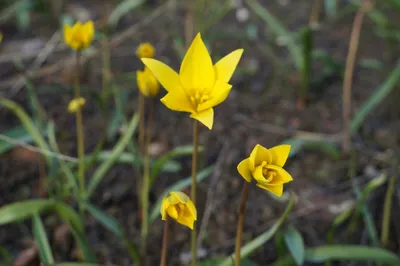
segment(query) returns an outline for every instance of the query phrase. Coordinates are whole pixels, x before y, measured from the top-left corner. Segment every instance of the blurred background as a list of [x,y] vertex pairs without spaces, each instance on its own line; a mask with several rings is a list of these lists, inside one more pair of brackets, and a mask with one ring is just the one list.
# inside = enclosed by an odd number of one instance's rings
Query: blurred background
[[[47,235],[55,262],[78,261],[84,257],[77,247],[74,233],[58,214],[40,205],[40,218],[28,219],[32,213],[10,216],[4,215],[7,204],[32,200],[57,200],[77,210],[76,201],[70,197],[68,178],[77,168],[75,118],[66,109],[72,97],[75,72],[74,54],[63,41],[63,25],[81,21],[94,20],[96,31],[94,44],[82,53],[81,89],[87,103],[83,109],[87,174],[87,181],[98,180],[90,200],[93,208],[83,221],[87,243],[101,265],[132,265],[132,249],[126,248],[126,240],[139,243],[141,217],[138,205],[138,178],[134,144],[138,133],[129,130],[131,118],[137,110],[138,98],[136,71],[144,67],[134,52],[140,43],[149,42],[156,48],[155,58],[178,70],[188,42],[200,31],[214,62],[234,50],[243,47],[244,53],[231,81],[233,88],[227,100],[215,109],[214,127],[212,132],[202,126],[200,132],[201,152],[199,162],[198,209],[199,255],[202,265],[215,265],[233,252],[238,209],[243,181],[236,169],[237,164],[248,155],[257,142],[268,148],[284,142],[293,146],[286,168],[295,179],[286,186],[284,194],[280,199],[251,185],[244,231],[245,244],[263,235],[257,245],[251,246],[243,265],[296,265],[324,265],[375,265],[365,251],[357,255],[361,262],[349,262],[341,252],[347,244],[383,248],[392,253],[400,255],[400,185],[396,180],[399,170],[400,140],[400,0],[201,0],[191,1],[169,0],[1,0],[0,5],[0,140],[0,214],[0,265],[39,265],[42,249],[38,244],[38,236]],[[146,259],[149,266],[159,263],[163,223],[158,215],[160,198],[173,188],[189,193],[191,160],[192,122],[186,113],[172,112],[157,100],[154,128],[149,149],[155,171],[150,196],[150,229]],[[168,253],[168,265],[187,265],[190,260],[190,230],[172,223]],[[312,256],[318,247],[338,248],[319,260]],[[285,219],[280,220],[291,198],[295,194],[295,203]],[[122,138],[128,133],[133,135],[123,143]],[[167,93],[162,88],[158,99]],[[278,228],[269,230],[280,221]]]

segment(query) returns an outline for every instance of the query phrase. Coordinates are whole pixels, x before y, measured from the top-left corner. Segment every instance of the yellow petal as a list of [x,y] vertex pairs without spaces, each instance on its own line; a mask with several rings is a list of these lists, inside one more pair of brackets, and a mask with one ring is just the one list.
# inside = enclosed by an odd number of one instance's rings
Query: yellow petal
[[243,53],[243,49],[239,49],[232,52],[224,57],[215,64],[216,75],[216,79],[228,83],[232,76]]
[[174,205],[170,205],[167,209],[167,212],[170,217],[176,220],[179,216],[178,217],[178,212],[175,206]]
[[291,146],[289,145],[278,145],[280,146],[276,146],[270,149],[269,150],[270,153],[272,158],[271,163],[278,166],[283,167],[289,155]]
[[168,200],[167,198],[163,198],[162,203],[160,210],[161,215],[162,219],[162,220],[166,220],[167,218],[167,209],[169,206],[170,205]]
[[189,116],[199,121],[211,130],[213,125],[214,113],[213,108],[210,108],[208,109],[198,113],[193,113]]
[[184,90],[180,87],[181,88],[177,88],[172,91],[171,91],[165,96],[161,99],[161,102],[168,108],[175,111],[189,112],[190,113],[194,112],[195,110],[191,103],[188,99]]
[[181,216],[183,217],[179,217],[176,221],[181,224],[186,226],[193,230],[194,226],[194,219],[192,218]]
[[157,60],[149,58],[142,58],[141,60],[149,69],[165,89],[169,92],[177,88],[181,88],[182,87],[180,83],[179,76],[174,70],[167,65]]
[[274,170],[277,174],[277,177],[283,182],[281,183],[286,183],[292,181],[293,179],[291,175],[286,170],[281,167],[280,167],[273,165],[267,165],[267,168],[270,169]]
[[208,88],[212,88],[215,82],[215,70],[209,53],[206,47],[201,38],[201,34],[199,32],[190,46],[185,56],[181,65],[180,72],[179,76],[182,84],[185,88],[195,88],[199,89]]
[[211,108],[219,104],[225,100],[227,98],[232,87],[230,84],[217,80],[215,83],[210,96],[210,100],[207,101],[199,105],[197,109],[200,112],[209,108]]
[[188,196],[184,193],[179,191],[173,191],[175,192],[170,192],[171,198],[174,198],[178,200],[178,202],[185,203],[187,203],[188,200],[190,200]]
[[193,202],[189,199],[186,203],[186,206],[189,212],[194,219],[195,220],[197,220],[197,211],[195,206]]
[[263,183],[267,182],[267,181],[263,174],[263,168],[265,168],[261,165],[257,166],[256,166],[254,171],[252,173],[254,179],[259,183]]
[[252,153],[251,151],[250,160],[251,164],[253,167],[253,171],[255,167],[259,166],[263,161],[267,162],[269,164],[271,161],[271,155],[268,149],[264,147],[259,144],[257,144],[253,149]]
[[250,168],[250,159],[248,158],[243,160],[238,164],[237,169],[239,173],[247,182],[251,182],[252,178],[252,176],[249,166]]
[[280,197],[281,195],[282,197],[283,191],[283,185],[279,185],[273,186],[266,184],[262,184],[258,183],[257,186],[263,189],[267,190],[276,195]]

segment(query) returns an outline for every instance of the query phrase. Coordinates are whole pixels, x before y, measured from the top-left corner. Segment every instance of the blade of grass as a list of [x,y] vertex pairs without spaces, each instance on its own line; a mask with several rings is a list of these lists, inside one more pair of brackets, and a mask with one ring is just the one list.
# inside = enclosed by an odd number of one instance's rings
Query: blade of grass
[[290,225],[287,229],[284,234],[284,239],[289,250],[295,260],[298,266],[299,265],[303,265],[304,261],[305,250],[304,243],[303,239],[299,231],[292,225]]
[[[241,259],[246,257],[248,256],[258,248],[260,247],[274,236],[281,226],[286,219],[293,207],[295,202],[295,198],[292,194],[292,196],[284,212],[280,218],[271,226],[271,228],[248,243],[241,248],[240,256],[241,254]],[[234,254],[230,254],[232,255],[228,257],[218,266],[228,266],[233,265],[233,260]]]
[[32,225],[34,237],[36,241],[39,252],[39,255],[42,263],[46,265],[54,263],[54,259],[53,256],[48,239],[43,223],[39,215],[37,213],[33,218],[33,223]]
[[112,28],[116,27],[116,26],[121,18],[125,15],[133,10],[145,2],[144,0],[125,0],[121,2],[116,6],[116,7],[111,13],[109,17],[108,23]]
[[105,175],[118,158],[122,153],[130,141],[136,129],[138,124],[139,118],[138,114],[133,115],[128,127],[124,135],[120,139],[114,148],[111,156],[108,160],[103,162],[95,171],[88,186],[86,198],[89,199],[92,194]]

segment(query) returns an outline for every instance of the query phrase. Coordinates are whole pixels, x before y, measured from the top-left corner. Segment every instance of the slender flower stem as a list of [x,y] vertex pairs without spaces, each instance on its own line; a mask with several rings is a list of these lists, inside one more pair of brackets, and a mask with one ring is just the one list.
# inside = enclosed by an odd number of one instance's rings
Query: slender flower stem
[[[83,199],[85,192],[85,173],[84,156],[85,158],[84,149],[84,142],[83,121],[81,108],[78,108],[76,115],[77,144],[78,148],[78,158],[79,162],[78,169],[78,178],[80,189],[80,195]],[[76,54],[76,65],[75,88],[75,98],[79,98],[81,96],[80,87],[80,53],[79,50]]]
[[142,200],[142,232],[141,230],[142,238],[142,249],[145,250],[147,241],[148,229],[149,198],[150,182],[150,160],[149,149],[152,132],[152,129],[154,121],[154,101],[151,97],[149,107],[149,115],[148,120],[147,129],[145,133],[144,154],[144,165],[142,189],[141,202]]
[[139,120],[138,138],[139,142],[139,151],[141,156],[143,156],[144,152],[145,131],[145,123],[144,119],[145,111],[145,98],[143,94],[139,92],[139,100],[138,104],[139,114],[140,115]]
[[237,229],[236,237],[235,252],[235,266],[239,266],[240,264],[240,253],[242,241],[243,230],[244,220],[246,208],[246,204],[248,196],[248,192],[249,182],[245,181],[243,187],[241,200],[239,209],[239,213]]
[[[191,199],[195,206],[196,206],[197,173],[197,169],[198,141],[198,124],[197,120],[194,120],[193,129],[193,143],[192,164],[192,178],[191,195]],[[191,244],[192,266],[196,266],[197,262],[197,243],[196,239],[197,235],[196,227],[196,223],[194,223],[194,225],[193,229],[191,233]]]
[[164,224],[163,240],[162,245],[162,252],[161,257],[160,266],[166,266],[167,247],[168,245],[168,235],[169,223],[169,219],[167,218]]

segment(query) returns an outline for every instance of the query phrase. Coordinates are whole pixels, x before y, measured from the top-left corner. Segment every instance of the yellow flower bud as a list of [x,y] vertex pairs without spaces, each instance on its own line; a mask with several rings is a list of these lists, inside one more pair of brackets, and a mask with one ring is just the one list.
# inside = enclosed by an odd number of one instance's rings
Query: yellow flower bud
[[146,66],[144,70],[145,71],[138,71],[136,72],[137,76],[137,84],[140,91],[144,96],[148,97],[152,97],[156,96],[159,92],[160,86],[157,80],[152,73]]
[[190,199],[185,193],[181,192],[170,192],[170,195],[164,198],[162,204],[160,212],[161,212],[162,220],[166,220],[168,216],[175,220],[179,223],[188,227],[193,230],[194,221],[198,220],[197,219],[197,212],[195,207],[193,203]]
[[140,58],[150,58],[154,57],[155,52],[155,48],[149,43],[147,42],[145,43],[141,43],[138,47],[136,51],[136,55]]
[[68,106],[68,111],[71,113],[75,113],[79,110],[85,105],[86,101],[83,97],[78,97],[80,98],[76,98],[72,100],[71,100]]
[[281,196],[283,192],[283,184],[292,181],[292,177],[283,167],[289,155],[291,146],[289,145],[281,145],[268,149],[258,144],[254,148],[250,155],[250,157],[240,162],[237,169],[240,174],[247,182],[251,182],[252,179],[255,179],[258,187],[269,191],[278,196]]
[[75,23],[72,27],[68,25],[64,25],[64,39],[65,43],[71,47],[73,49],[78,51],[84,49],[85,49],[90,46],[93,40],[95,31],[94,29],[94,25],[93,21],[90,20],[83,24],[79,21]]

